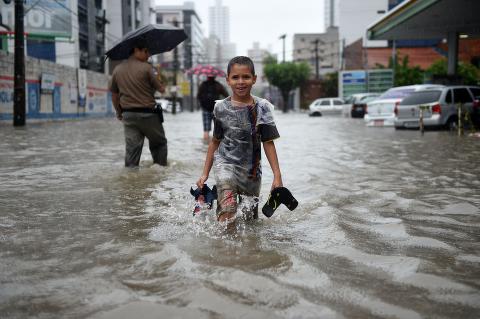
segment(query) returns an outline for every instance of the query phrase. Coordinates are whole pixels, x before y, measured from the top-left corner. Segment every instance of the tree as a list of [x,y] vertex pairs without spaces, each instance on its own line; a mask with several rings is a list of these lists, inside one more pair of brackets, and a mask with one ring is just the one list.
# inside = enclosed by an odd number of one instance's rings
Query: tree
[[264,69],[264,73],[268,80],[271,84],[278,87],[282,93],[282,96],[284,100],[284,112],[288,111],[287,103],[290,91],[302,85],[308,78],[310,73],[309,66],[305,63],[300,63],[288,62],[278,63],[276,59],[272,57],[268,57],[263,60],[266,62]]
[[[464,84],[469,85],[477,85],[479,81],[480,70],[472,64],[468,63],[459,62],[457,72],[458,76],[460,76]],[[444,59],[439,59],[432,64],[427,70],[428,73],[433,76],[447,76],[447,61]]]
[[334,97],[338,96],[338,72],[333,72],[325,75],[325,76],[322,80],[322,88],[323,86],[325,96],[330,97]]
[[[402,59],[400,64],[397,58],[394,65],[392,57],[389,60],[388,68],[393,69],[394,71],[394,86],[401,86],[417,84],[422,84],[424,77],[424,71],[418,66],[413,67],[409,66],[409,56],[405,55]],[[376,67],[379,68],[384,68],[386,67],[380,64],[377,64]]]

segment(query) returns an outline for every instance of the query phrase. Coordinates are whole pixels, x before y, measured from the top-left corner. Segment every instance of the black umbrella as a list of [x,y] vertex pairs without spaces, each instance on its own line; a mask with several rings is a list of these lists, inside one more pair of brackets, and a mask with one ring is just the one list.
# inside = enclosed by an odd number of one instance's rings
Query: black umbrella
[[144,40],[148,47],[150,54],[153,55],[169,51],[185,40],[187,36],[183,29],[168,25],[162,24],[150,24],[132,31],[123,36],[120,40],[115,43],[111,49],[107,51],[105,55],[112,60],[120,60],[129,58],[131,51],[134,47],[137,40]]

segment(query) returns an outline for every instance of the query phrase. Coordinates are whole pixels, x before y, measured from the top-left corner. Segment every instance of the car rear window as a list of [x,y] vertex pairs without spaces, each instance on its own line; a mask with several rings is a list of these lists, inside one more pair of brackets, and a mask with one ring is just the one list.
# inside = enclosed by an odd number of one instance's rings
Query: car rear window
[[363,96],[359,102],[363,103],[367,103],[374,100],[378,98],[378,96],[364,96],[364,98]]
[[402,99],[409,95],[416,90],[413,89],[391,89],[387,91],[380,96],[379,99],[394,99],[399,98],[397,99]]
[[401,101],[400,105],[412,105],[430,103],[434,102],[439,100],[441,93],[441,91],[417,91],[419,92],[414,92],[412,93]]
[[470,89],[475,99],[480,99],[480,88],[472,88]]
[[455,103],[470,103],[472,102],[472,98],[466,88],[456,88],[452,91],[454,91],[454,99]]

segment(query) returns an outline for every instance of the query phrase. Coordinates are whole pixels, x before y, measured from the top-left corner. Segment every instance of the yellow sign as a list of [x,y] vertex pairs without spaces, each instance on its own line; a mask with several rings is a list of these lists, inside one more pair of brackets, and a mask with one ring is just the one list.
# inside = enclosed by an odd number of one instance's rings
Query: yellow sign
[[184,81],[180,83],[181,94],[185,96],[190,95],[190,83],[186,81]]

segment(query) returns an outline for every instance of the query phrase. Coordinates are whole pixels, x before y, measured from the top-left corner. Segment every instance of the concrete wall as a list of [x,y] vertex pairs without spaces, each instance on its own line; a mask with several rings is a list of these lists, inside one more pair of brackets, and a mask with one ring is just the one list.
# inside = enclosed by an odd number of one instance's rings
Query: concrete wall
[[[78,69],[42,60],[26,57],[26,79],[25,83],[26,95],[26,114],[27,120],[32,119],[49,119],[74,118],[88,116],[113,116],[113,111],[110,94],[108,90],[108,76],[91,71],[86,71],[87,84],[85,98],[79,98]],[[13,120],[14,69],[14,55],[0,51],[0,120]],[[41,78],[44,73],[53,74],[55,78],[54,89],[51,93],[41,91]]]

